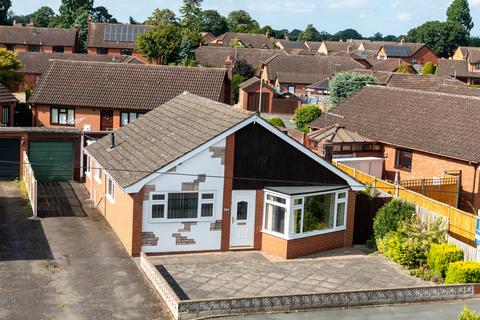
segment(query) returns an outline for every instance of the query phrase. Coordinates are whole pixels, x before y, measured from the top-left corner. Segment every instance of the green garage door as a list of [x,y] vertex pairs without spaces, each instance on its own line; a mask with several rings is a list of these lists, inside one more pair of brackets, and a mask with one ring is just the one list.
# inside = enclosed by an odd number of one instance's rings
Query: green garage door
[[20,143],[19,139],[0,139],[0,180],[13,180],[19,177],[20,163]]
[[73,142],[59,142],[43,141],[41,142],[30,142],[29,149],[29,159],[33,167],[36,179],[41,182],[44,181],[65,181],[72,180],[73,168]]

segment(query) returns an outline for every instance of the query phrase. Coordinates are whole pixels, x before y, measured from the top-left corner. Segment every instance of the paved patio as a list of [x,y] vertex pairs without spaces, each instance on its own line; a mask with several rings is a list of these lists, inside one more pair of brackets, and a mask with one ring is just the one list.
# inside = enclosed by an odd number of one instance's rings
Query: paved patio
[[382,256],[368,255],[357,249],[343,249],[308,258],[284,261],[258,252],[237,252],[165,256],[149,258],[177,293],[182,300],[193,299],[284,295],[340,291],[394,288],[431,285],[432,283],[420,280],[411,276],[394,263],[387,260]]

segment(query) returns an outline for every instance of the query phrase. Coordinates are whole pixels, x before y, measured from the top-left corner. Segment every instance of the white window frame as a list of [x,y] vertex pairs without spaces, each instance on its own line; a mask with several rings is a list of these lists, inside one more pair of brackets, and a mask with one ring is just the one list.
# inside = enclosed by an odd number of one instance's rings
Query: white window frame
[[[193,222],[202,221],[211,222],[215,220],[217,200],[217,195],[216,191],[205,191],[157,191],[149,193],[148,210],[148,216],[149,222],[154,223],[170,223],[189,222]],[[197,218],[168,218],[168,196],[173,193],[198,193],[198,197]],[[164,213],[163,218],[153,218],[152,215],[153,212],[152,207],[157,204],[164,204]],[[201,210],[202,204],[213,204],[213,211],[212,216],[206,217],[201,217]],[[202,194],[213,194],[213,199],[202,199]],[[154,200],[153,197],[155,195],[164,195],[164,200]]]
[[86,158],[86,169],[85,174],[90,178],[91,178],[92,170],[92,160],[91,155],[90,157],[87,153]]
[[109,201],[113,204],[115,203],[115,184],[113,180],[107,174],[106,176],[106,196]]
[[[264,190],[264,206],[263,211],[262,232],[288,240],[308,237],[342,231],[346,230],[348,211],[348,196],[349,188],[339,190],[297,195],[293,195],[291,196],[268,190]],[[305,198],[308,197],[326,194],[331,194],[335,193],[334,212],[333,222],[335,226],[329,229],[303,232],[304,208],[305,202]],[[267,204],[272,204],[276,206],[284,207],[286,209],[285,216],[285,227],[284,233],[273,231],[265,228],[267,219]],[[293,233],[295,231],[291,229],[291,222],[294,217],[293,214],[296,209],[301,209],[301,232],[297,234]],[[337,226],[338,203],[345,203],[344,221],[342,226]],[[267,199],[268,194],[285,199],[286,203],[284,204]],[[297,205],[293,204],[295,199],[302,199],[302,203]],[[339,194],[341,194],[344,193],[345,197],[339,200]]]
[[102,169],[97,161],[95,161],[95,180],[100,184],[102,184]]

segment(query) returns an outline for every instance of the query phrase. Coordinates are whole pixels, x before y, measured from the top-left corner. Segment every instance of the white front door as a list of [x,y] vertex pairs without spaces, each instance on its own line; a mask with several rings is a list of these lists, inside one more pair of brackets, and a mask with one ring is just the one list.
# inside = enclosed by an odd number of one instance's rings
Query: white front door
[[254,237],[255,209],[256,191],[232,191],[231,223],[230,234],[230,247],[253,247]]

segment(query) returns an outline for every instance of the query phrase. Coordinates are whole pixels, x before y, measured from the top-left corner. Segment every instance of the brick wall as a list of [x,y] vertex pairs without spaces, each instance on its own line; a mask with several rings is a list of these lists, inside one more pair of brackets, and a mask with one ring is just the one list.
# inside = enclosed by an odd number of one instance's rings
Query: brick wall
[[438,59],[434,53],[428,48],[425,46],[423,47],[415,53],[413,57],[415,57],[418,63],[424,64],[427,62],[432,62],[433,64],[437,64]]
[[224,182],[223,205],[222,221],[221,250],[225,251],[229,250],[230,244],[230,232],[231,210],[232,194],[233,180],[232,178],[234,173],[233,170],[235,143],[235,135],[233,134],[226,138],[225,157],[225,161],[224,165],[225,169],[224,178],[225,176]]
[[255,217],[254,232],[254,247],[257,251],[262,249],[262,231],[261,233],[263,221],[264,198],[264,191],[262,190],[257,190],[256,193]]

